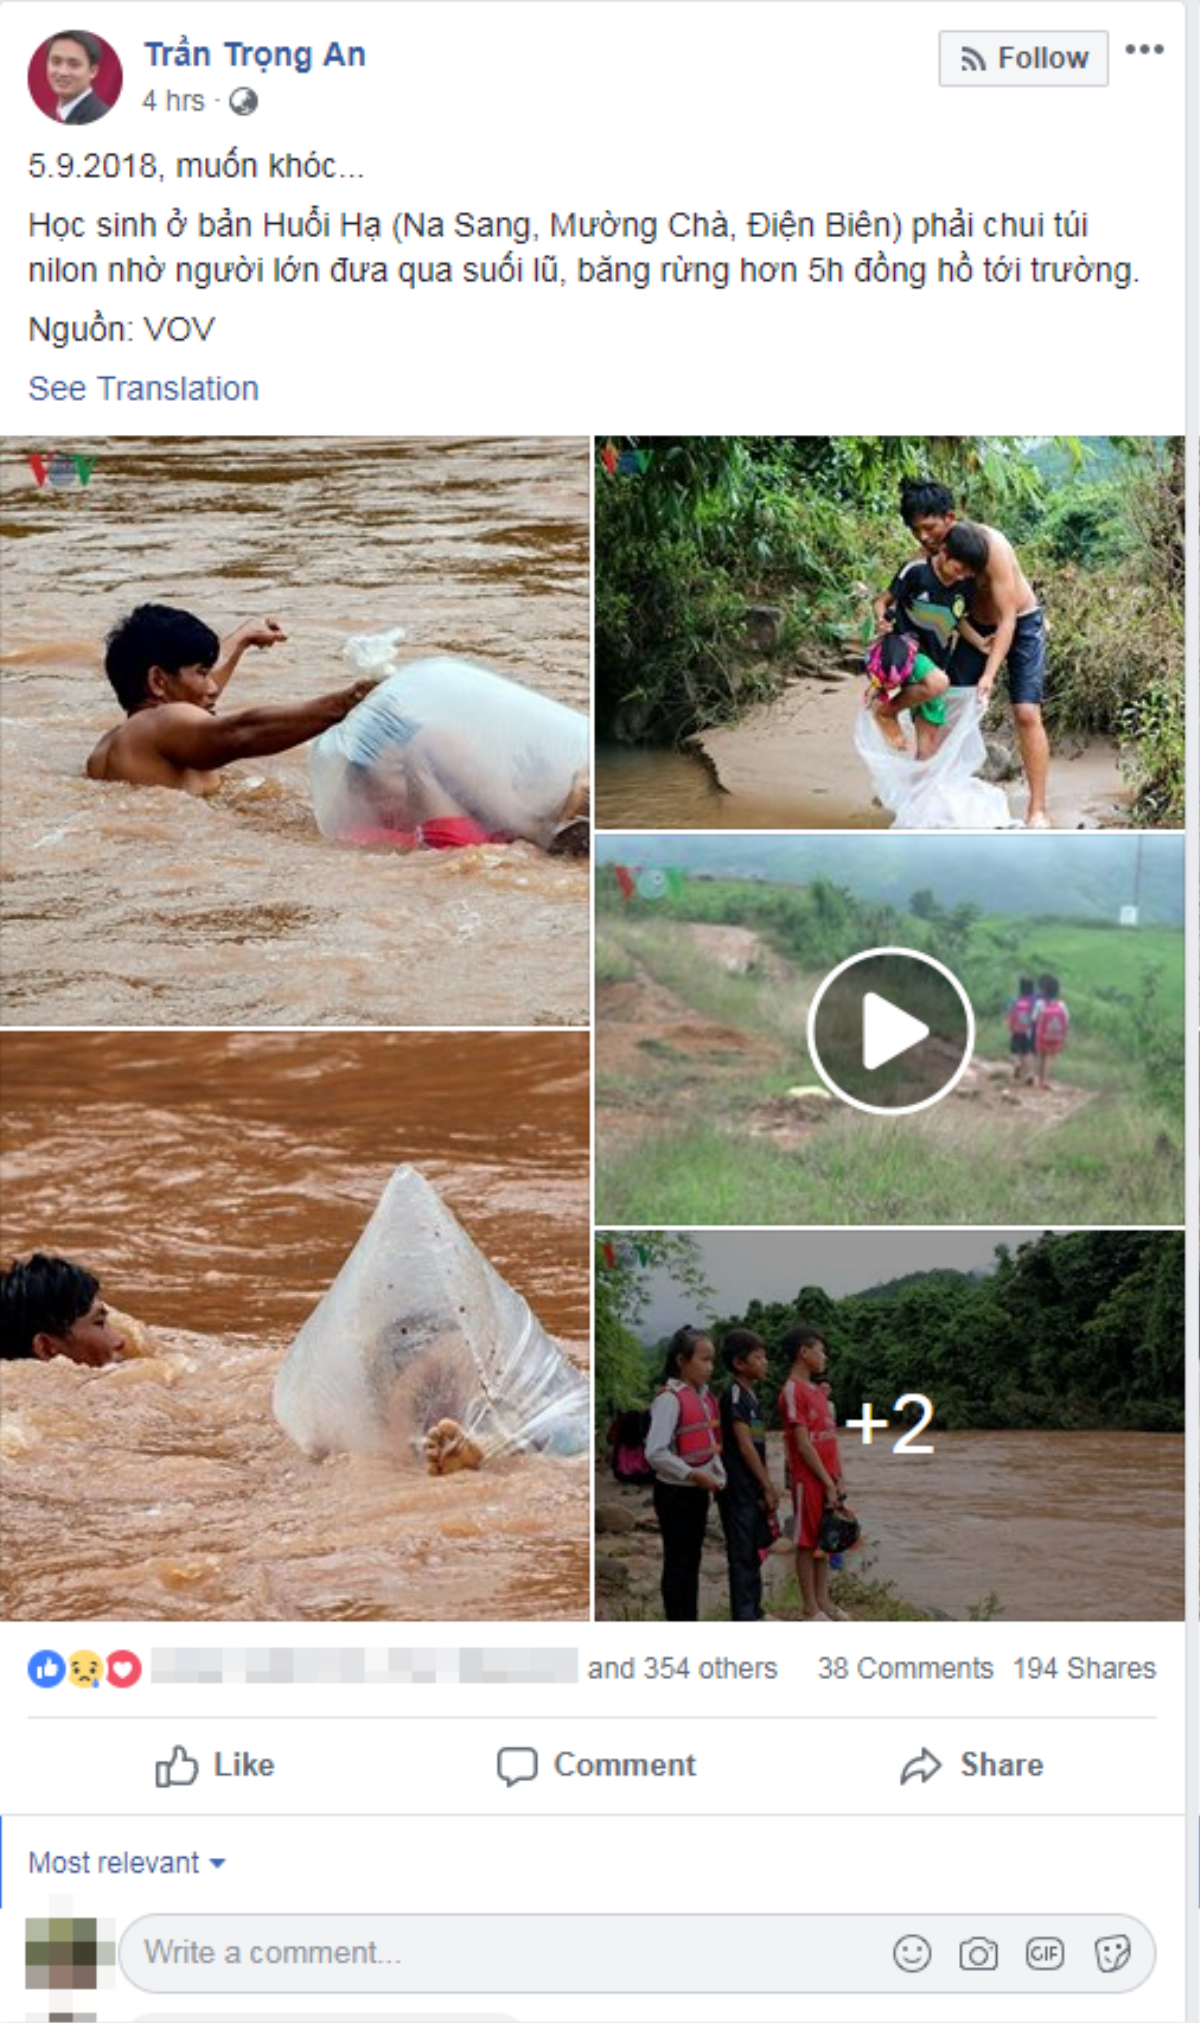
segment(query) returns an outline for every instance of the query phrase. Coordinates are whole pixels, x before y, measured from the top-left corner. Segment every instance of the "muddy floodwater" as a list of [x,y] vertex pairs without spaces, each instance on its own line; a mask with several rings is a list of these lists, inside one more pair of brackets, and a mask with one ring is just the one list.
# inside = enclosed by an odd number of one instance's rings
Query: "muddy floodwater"
[[[792,683],[775,702],[754,709],[739,723],[706,731],[684,750],[599,744],[596,762],[596,823],[604,829],[888,829],[893,818],[874,800],[868,775],[853,747],[854,720],[861,701],[861,683],[849,678],[827,683],[811,678]],[[1049,807],[1057,829],[1128,827],[1130,793],[1121,776],[1118,750],[1109,739],[1097,738],[1061,744],[1052,755]],[[1026,801],[1023,782],[1014,781],[1006,789],[1013,819],[1023,821]],[[1007,714],[999,705],[993,713],[998,728]]]
[[222,703],[225,709],[324,694],[353,678],[340,656],[346,636],[404,626],[402,657],[463,654],[581,711],[588,708],[588,451],[575,440],[120,439],[79,445],[96,462],[87,484],[37,485],[24,454],[40,444],[12,444],[2,483],[6,616],[0,684],[4,933],[3,1022],[12,1025],[490,1025],[586,1024],[588,1007],[588,866],[545,856],[528,843],[409,854],[341,847],[321,839],[311,812],[304,749],[228,767],[216,797],[87,781],[84,764],[98,736],[121,718],[101,665],[105,633],[139,601],[165,602],[192,610],[224,637],[246,618],[275,616],[288,632],[287,645],[246,653]]
[[995,1594],[1001,1620],[1094,1621],[1182,1620],[1184,1613],[1184,1436],[1091,1432],[938,1432],[936,1422],[929,1435],[935,1454],[895,1456],[887,1439],[863,1448],[856,1434],[841,1433],[842,1451],[851,1498],[869,1536],[873,1575],[892,1581],[899,1595],[916,1607],[962,1619]]
[[271,1389],[284,1351],[355,1243],[395,1165],[407,1160],[431,1178],[479,1245],[580,1368],[588,1366],[588,1060],[585,1034],[5,1034],[0,1051],[7,1106],[1,1180],[4,1258],[42,1248],[76,1259],[100,1275],[104,1296],[149,1329],[149,1356],[95,1372],[64,1363],[1,1362],[0,1540],[5,1613],[21,1620],[478,1620],[587,1618],[589,1603],[589,1459],[516,1454],[474,1472],[431,1480],[412,1456],[307,1461],[272,1420]]
[[[894,1597],[932,1619],[1067,1622],[1182,1621],[1184,1614],[1184,1440],[1182,1436],[1087,1432],[940,1432],[934,1422],[932,1456],[894,1455],[889,1432],[866,1447],[844,1426],[839,1437],[850,1500],[863,1525],[864,1548],[847,1556],[845,1571],[863,1581],[891,1583]],[[604,1619],[660,1615],[661,1548],[648,1494],[617,1490],[603,1470],[595,1478],[598,1517],[597,1612]],[[710,1515],[701,1569],[700,1617],[720,1617],[728,1611],[728,1573],[721,1527],[715,1510]],[[793,1551],[781,1540],[764,1565],[766,1615],[794,1616],[798,1608]],[[768,1448],[776,1481],[784,1481],[783,1440],[772,1433]]]

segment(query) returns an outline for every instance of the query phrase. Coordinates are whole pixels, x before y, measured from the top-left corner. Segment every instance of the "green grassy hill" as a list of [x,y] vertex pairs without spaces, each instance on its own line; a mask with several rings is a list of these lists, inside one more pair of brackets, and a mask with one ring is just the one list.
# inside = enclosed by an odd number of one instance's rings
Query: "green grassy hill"
[[[1183,934],[1170,928],[1131,930],[1007,914],[973,923],[955,956],[939,949],[930,924],[912,920],[913,944],[942,954],[965,982],[977,1016],[976,1068],[957,1093],[922,1115],[892,1119],[865,1116],[822,1096],[805,1044],[808,1005],[822,975],[847,950],[831,945],[811,964],[796,946],[795,904],[773,921],[770,894],[743,886],[707,889],[727,921],[729,896],[763,902],[748,914],[761,938],[763,963],[732,974],[699,938],[713,929],[679,917],[707,888],[688,885],[678,900],[600,911],[597,924],[597,1217],[612,1224],[946,1223],[1145,1226],[1180,1222],[1183,1214]],[[1004,1009],[1022,970],[1055,970],[1074,1021],[1051,1096],[1011,1088]]]

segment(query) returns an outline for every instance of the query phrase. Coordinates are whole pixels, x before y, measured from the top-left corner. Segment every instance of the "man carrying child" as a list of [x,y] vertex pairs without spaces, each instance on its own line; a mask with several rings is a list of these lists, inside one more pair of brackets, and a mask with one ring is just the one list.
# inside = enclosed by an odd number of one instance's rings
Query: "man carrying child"
[[[1049,748],[1042,716],[1046,677],[1046,622],[1033,589],[1006,535],[989,526],[976,526],[986,543],[986,562],[975,574],[970,601],[971,633],[964,632],[955,647],[949,670],[951,686],[975,688],[981,709],[986,707],[1002,668],[1006,667],[1009,697],[1028,787],[1027,828],[1050,828],[1046,807]],[[928,560],[945,551],[953,529],[961,525],[952,493],[938,482],[908,480],[901,486],[900,513]]]

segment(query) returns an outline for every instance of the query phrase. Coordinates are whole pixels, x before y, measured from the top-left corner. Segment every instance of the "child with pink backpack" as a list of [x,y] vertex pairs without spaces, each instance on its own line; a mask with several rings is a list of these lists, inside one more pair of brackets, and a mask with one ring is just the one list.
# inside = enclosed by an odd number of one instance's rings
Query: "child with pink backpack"
[[1065,1048],[1070,1024],[1069,1011],[1061,997],[1059,979],[1048,972],[1038,979],[1039,998],[1034,1033],[1034,1040],[1038,1069],[1038,1087],[1049,1089],[1052,1064]]
[[1007,1011],[1007,1020],[1010,1037],[1010,1052],[1013,1058],[1014,1080],[1018,1083],[1032,1083],[1035,1077],[1035,1034],[1040,1001],[1033,979],[1026,976],[1019,979],[1017,995],[1010,1001]]

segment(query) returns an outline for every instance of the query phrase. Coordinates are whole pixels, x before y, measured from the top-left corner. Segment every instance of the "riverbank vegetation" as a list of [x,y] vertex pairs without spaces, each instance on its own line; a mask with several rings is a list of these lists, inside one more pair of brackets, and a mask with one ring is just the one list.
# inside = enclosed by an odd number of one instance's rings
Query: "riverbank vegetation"
[[[717,1342],[733,1327],[752,1329],[770,1346],[770,1375],[760,1390],[769,1428],[778,1426],[775,1402],[789,1369],[777,1346],[788,1329],[802,1322],[821,1331],[829,1342],[835,1393],[843,1399],[892,1398],[914,1387],[914,1368],[920,1366],[920,1388],[936,1399],[937,1423],[946,1431],[994,1429],[1184,1431],[1185,1261],[1182,1231],[1101,1230],[1042,1234],[1014,1247],[998,1242],[991,1269],[963,1271],[953,1267],[954,1238],[947,1238],[947,1266],[908,1274],[838,1298],[810,1283],[783,1300],[750,1299],[740,1312],[720,1313],[715,1297],[697,1299],[694,1280],[680,1282],[680,1316],[710,1329]],[[600,1233],[597,1254],[598,1316],[595,1371],[598,1422],[648,1402],[660,1379],[664,1343],[639,1340],[627,1320],[621,1342],[606,1324],[621,1309],[634,1320],[639,1270],[620,1235]],[[696,1246],[677,1232],[652,1232],[653,1243]]]

